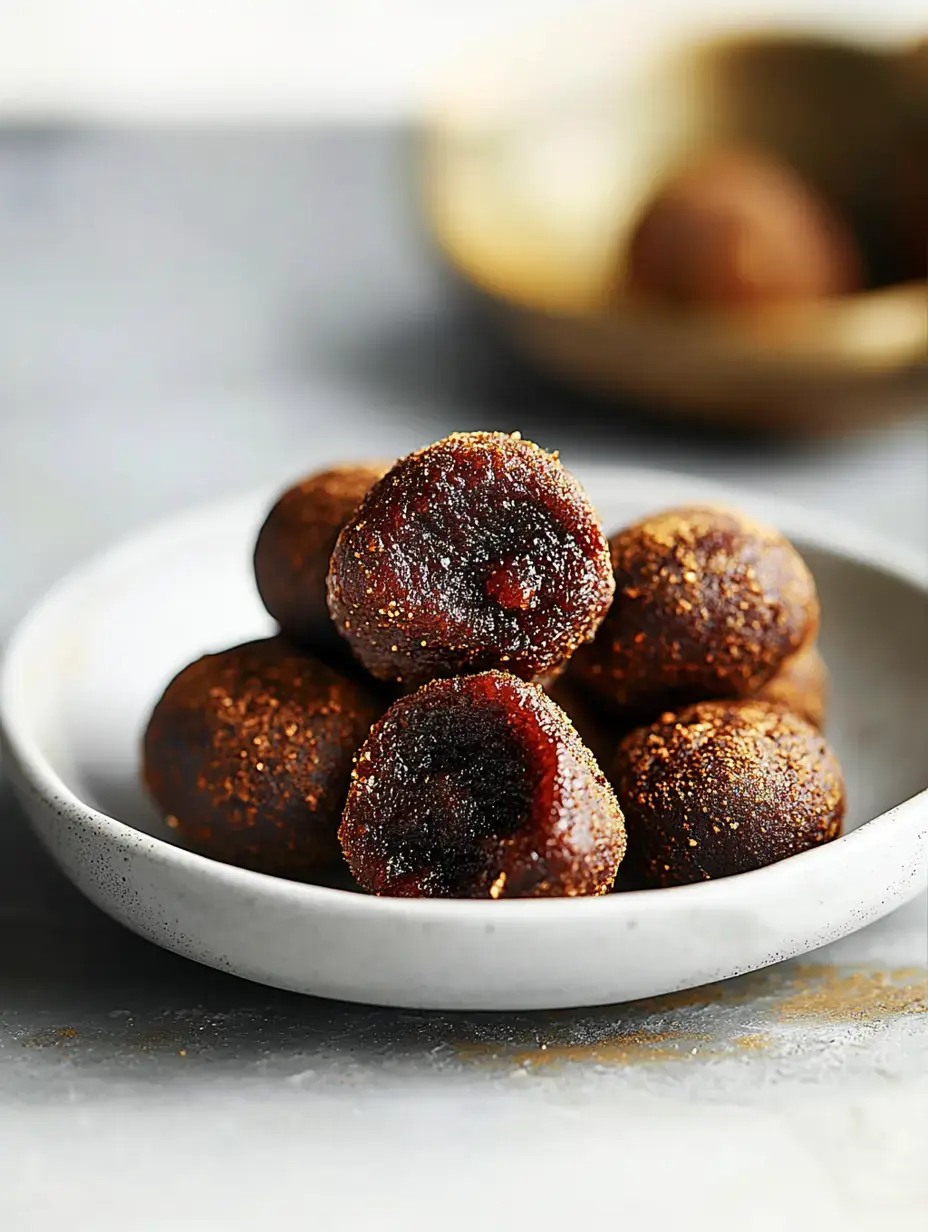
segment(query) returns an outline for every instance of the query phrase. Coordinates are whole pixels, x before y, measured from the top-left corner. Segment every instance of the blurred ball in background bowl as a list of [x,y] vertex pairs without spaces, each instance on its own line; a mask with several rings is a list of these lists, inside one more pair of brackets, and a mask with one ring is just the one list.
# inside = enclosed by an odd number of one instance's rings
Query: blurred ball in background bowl
[[726,307],[849,294],[861,288],[861,261],[853,235],[841,216],[785,164],[749,151],[719,150],[697,158],[661,186],[633,229],[627,249],[625,277],[628,293],[682,305]]
[[[871,47],[824,37],[764,31],[652,44],[637,54],[616,20],[546,36],[529,32],[521,43],[489,51],[450,85],[425,126],[421,184],[427,223],[447,264],[490,311],[509,341],[541,369],[620,404],[629,398],[693,417],[780,432],[842,431],[916,406],[928,396],[928,294],[919,273],[918,240],[905,240],[903,219],[919,215],[907,186],[924,174],[928,148],[913,136],[923,115],[918,62],[911,47]],[[706,212],[693,225],[693,198],[740,220],[714,257],[700,232]],[[738,269],[746,233],[755,270],[750,288]]]

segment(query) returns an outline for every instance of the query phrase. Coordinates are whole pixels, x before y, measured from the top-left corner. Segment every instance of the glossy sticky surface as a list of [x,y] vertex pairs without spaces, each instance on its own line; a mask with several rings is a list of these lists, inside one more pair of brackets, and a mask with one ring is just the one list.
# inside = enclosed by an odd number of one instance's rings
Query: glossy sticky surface
[[435,682],[396,703],[375,726],[358,757],[354,779],[339,834],[352,872],[362,886],[377,894],[483,898],[555,897],[603,893],[611,887],[625,847],[624,824],[610,786],[563,712],[538,688],[508,674],[493,672]]
[[580,485],[554,457],[516,435],[497,433],[456,433],[403,459],[373,488],[340,536],[333,554],[328,601],[336,624],[362,663],[377,677],[415,685],[433,679],[500,667],[528,680],[540,677],[561,666],[598,628],[614,592],[608,550],[599,519]]

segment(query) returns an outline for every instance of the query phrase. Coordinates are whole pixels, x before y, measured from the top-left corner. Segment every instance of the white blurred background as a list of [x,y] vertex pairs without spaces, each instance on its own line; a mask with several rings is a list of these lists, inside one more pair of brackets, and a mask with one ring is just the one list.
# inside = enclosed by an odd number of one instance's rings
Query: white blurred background
[[[417,109],[439,82],[447,64],[493,36],[504,36],[520,25],[577,13],[577,0],[85,0],[0,0],[0,116],[40,118],[71,116],[120,119],[209,119],[404,116]],[[882,38],[928,30],[927,0],[659,0],[615,0],[597,7],[621,13],[628,22],[630,50],[651,33],[692,20],[754,22],[788,19],[794,25],[836,26]]]

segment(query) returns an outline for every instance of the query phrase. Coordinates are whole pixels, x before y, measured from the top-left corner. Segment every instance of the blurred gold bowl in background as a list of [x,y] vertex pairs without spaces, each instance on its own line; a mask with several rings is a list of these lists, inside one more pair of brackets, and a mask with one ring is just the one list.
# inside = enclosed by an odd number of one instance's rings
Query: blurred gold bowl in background
[[897,283],[835,298],[692,311],[634,298],[622,291],[623,252],[640,211],[665,176],[701,149],[755,147],[787,161],[840,208],[870,258],[891,228],[888,183],[908,135],[900,50],[801,34],[752,32],[670,42],[657,36],[630,53],[623,26],[614,22],[536,34],[488,51],[453,79],[425,125],[421,182],[427,224],[445,260],[491,310],[511,342],[538,367],[579,386],[704,419],[777,431],[813,433],[851,428],[923,404],[928,396],[928,293],[924,279]]

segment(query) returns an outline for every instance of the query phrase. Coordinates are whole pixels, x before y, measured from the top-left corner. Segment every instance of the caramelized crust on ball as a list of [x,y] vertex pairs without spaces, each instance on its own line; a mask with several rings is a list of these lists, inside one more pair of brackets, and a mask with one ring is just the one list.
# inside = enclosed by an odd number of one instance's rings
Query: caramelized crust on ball
[[799,554],[779,532],[754,523],[735,511],[696,506],[664,510],[621,531],[610,540],[616,587],[615,600],[594,642],[579,651],[568,673],[606,703],[643,712],[712,697],[750,696],[767,684],[784,662],[815,638],[820,612],[813,578]]
[[705,702],[676,713],[666,713],[657,723],[630,734],[619,747],[612,777],[627,823],[629,848],[627,868],[643,885],[662,887],[727,876],[768,865],[839,836],[845,812],[845,791],[839,762],[815,727],[781,707],[757,700],[734,702]]
[[607,545],[597,516],[580,485],[562,468],[556,457],[515,435],[462,432],[404,458],[372,488],[337,540],[328,581],[329,607],[336,624],[362,663],[377,677],[413,686],[431,679],[501,667],[527,680],[543,676],[564,664],[579,644],[593,637],[614,592]]
[[144,740],[144,783],[172,829],[176,830],[191,848],[223,862],[300,879],[327,879],[342,862],[336,832],[349,785],[353,755],[384,708],[375,691],[349,680],[277,637],[243,645],[198,660],[178,673],[155,707]]
[[816,645],[811,645],[785,661],[771,680],[758,691],[755,698],[777,704],[805,719],[820,730],[824,728],[827,710],[828,674],[825,663]]
[[255,578],[264,606],[288,636],[302,645],[327,647],[338,639],[327,608],[326,581],[331,556],[339,532],[357,508],[367,491],[389,468],[387,461],[344,465],[311,475],[286,491],[274,505],[260,531],[254,553]]
[[609,890],[626,846],[623,820],[611,788],[563,712],[537,687],[506,673],[488,673],[433,682],[396,702],[372,730],[358,757],[339,835],[351,871],[362,887],[379,895],[500,898],[597,895]]

